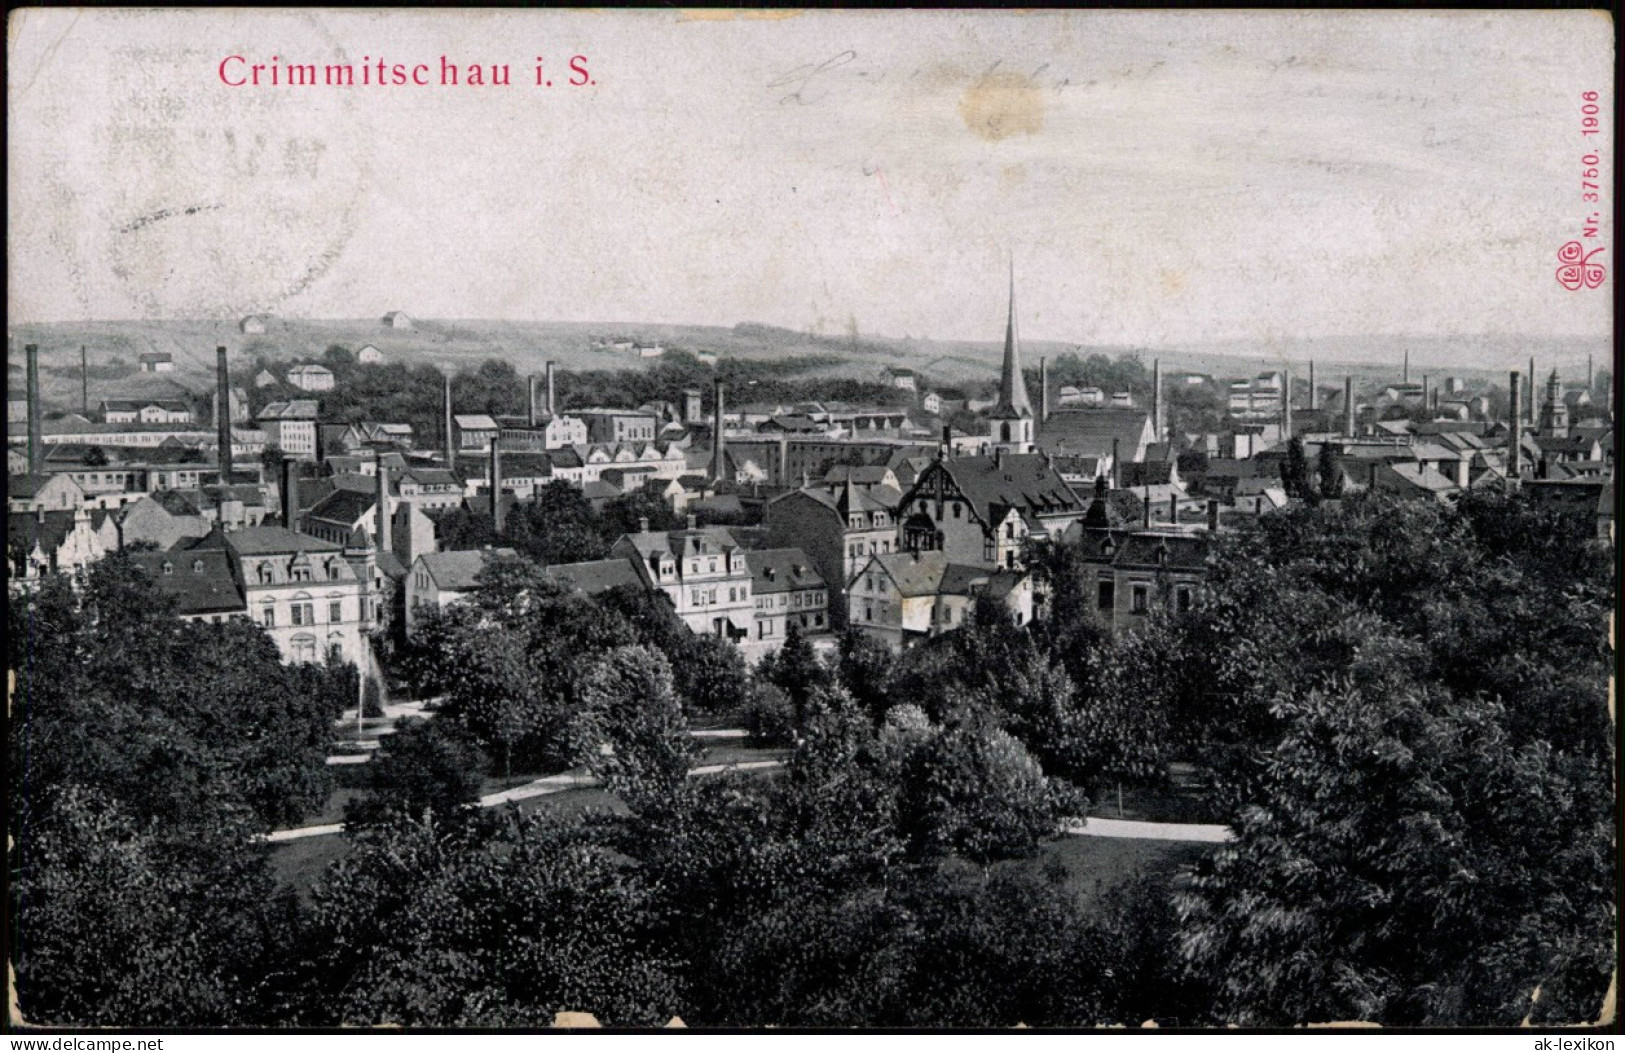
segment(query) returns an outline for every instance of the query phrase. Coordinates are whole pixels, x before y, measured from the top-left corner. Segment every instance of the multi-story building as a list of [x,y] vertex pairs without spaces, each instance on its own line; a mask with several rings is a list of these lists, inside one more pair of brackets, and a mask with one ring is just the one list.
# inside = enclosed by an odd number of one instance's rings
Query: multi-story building
[[891,553],[870,557],[850,583],[847,615],[850,626],[896,649],[962,626],[978,596],[985,594],[1001,602],[1017,624],[1028,624],[1033,615],[1033,593],[1030,573],[954,563],[943,551]]
[[287,384],[306,392],[317,392],[334,390],[335,378],[333,372],[325,367],[313,364],[305,364],[291,367],[286,375]]
[[894,491],[875,493],[859,487],[849,479],[844,487],[808,486],[768,501],[764,515],[770,545],[796,548],[805,552],[833,595],[831,610],[837,618],[844,618],[847,586],[860,567],[873,555],[889,553],[898,547],[898,528],[894,503],[900,495]]
[[572,410],[571,414],[585,422],[588,431],[587,442],[597,444],[607,444],[651,442],[657,438],[660,423],[654,415],[629,410],[593,408],[582,410]]
[[82,505],[70,510],[19,512],[9,513],[7,527],[8,583],[13,589],[24,588],[44,575],[56,572],[73,574],[81,571],[119,546],[118,525],[112,513],[103,509],[91,509]]
[[1207,575],[1207,557],[1211,534],[1157,529],[1130,531],[1080,526],[1067,537],[1081,546],[1084,560],[1093,576],[1093,594],[1099,618],[1115,631],[1128,631],[1142,626],[1156,609],[1179,615],[1190,610]]
[[[279,527],[259,526],[230,531],[214,530],[200,539],[184,541],[168,552],[144,555],[142,560],[156,564],[155,580],[190,575],[203,578],[224,570],[241,598],[240,613],[264,627],[289,662],[347,661],[371,672],[374,665],[367,636],[380,621],[382,585],[372,542],[358,530],[342,545]],[[212,585],[222,597],[228,586],[224,578]],[[211,558],[210,553],[224,554],[225,559]]]
[[314,400],[290,400],[270,403],[259,412],[258,420],[265,434],[266,443],[281,450],[283,454],[302,460],[317,460],[317,429],[318,403]]
[[830,594],[825,581],[805,552],[793,547],[749,551],[744,554],[752,579],[755,629],[749,641],[740,643],[754,656],[776,650],[781,646],[792,624],[806,634],[825,633],[831,628]]
[[110,424],[189,424],[193,422],[193,413],[190,405],[183,400],[151,399],[132,398],[128,399],[106,399],[99,404],[99,415],[104,422]]
[[454,470],[440,467],[407,466],[398,476],[396,491],[401,502],[412,505],[421,511],[460,507],[465,495],[465,483]]
[[440,552],[428,552],[415,556],[406,583],[405,608],[405,623],[408,634],[414,631],[426,613],[441,610],[457,602],[478,587],[480,575],[490,561],[516,559],[518,554],[511,547]]
[[501,430],[495,419],[486,414],[459,414],[454,417],[454,430],[458,453],[488,453],[491,445]]
[[1055,538],[1084,515],[1085,506],[1044,454],[1007,454],[997,450],[992,456],[941,458],[928,466],[905,497],[898,513],[903,519],[903,548],[913,551],[942,551],[954,562],[976,566],[1018,568],[1029,539]]
[[755,616],[751,572],[744,551],[725,527],[698,528],[692,515],[686,529],[669,532],[642,531],[622,536],[611,549],[610,556],[632,559],[646,588],[663,592],[670,599],[678,616],[695,632],[715,634],[739,643],[755,631]]

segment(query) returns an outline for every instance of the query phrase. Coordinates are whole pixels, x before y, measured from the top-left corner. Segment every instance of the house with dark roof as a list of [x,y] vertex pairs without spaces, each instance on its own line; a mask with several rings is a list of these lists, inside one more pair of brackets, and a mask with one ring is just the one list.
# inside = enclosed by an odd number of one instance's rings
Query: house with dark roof
[[630,561],[622,557],[601,560],[551,565],[545,568],[543,574],[547,577],[592,596],[623,587],[642,588],[642,582],[636,569]]
[[829,632],[832,627],[829,588],[805,551],[792,547],[746,551],[745,557],[753,582],[755,629],[749,640],[740,643],[754,659],[781,647],[792,623],[807,635]]
[[899,545],[895,497],[862,488],[849,476],[844,486],[806,486],[767,501],[763,519],[770,545],[804,551],[830,590],[833,614],[838,620],[844,617],[846,585],[870,556],[894,551]]
[[157,591],[175,602],[175,616],[187,621],[206,621],[218,623],[230,619],[248,617],[248,608],[244,592],[231,567],[231,556],[224,550],[204,550],[195,552],[146,552],[132,554],[131,559],[152,581]]
[[262,626],[277,644],[286,662],[343,661],[358,665],[365,673],[375,670],[368,637],[383,616],[383,586],[372,541],[358,529],[342,545],[277,526],[262,525],[227,531],[216,529],[200,539],[184,540],[166,552],[180,563],[207,552],[224,552],[229,573],[242,592],[249,617]]
[[375,493],[349,488],[337,488],[304,514],[300,527],[303,532],[315,537],[341,544],[357,529],[370,533],[375,532],[377,501]]
[[1067,540],[1079,546],[1097,616],[1115,632],[1131,631],[1143,625],[1157,610],[1176,616],[1192,609],[1208,574],[1209,534],[1161,529],[1121,530],[1088,526],[1074,531]]
[[89,509],[82,505],[72,510],[21,512],[9,512],[7,518],[8,585],[14,590],[23,588],[50,573],[76,574],[119,547],[118,527],[113,513],[104,509]]
[[415,559],[407,578],[405,602],[406,630],[411,633],[427,612],[442,610],[458,601],[478,587],[480,574],[491,561],[518,559],[517,552],[510,548],[484,548],[486,549],[423,553]]
[[1004,604],[1017,624],[1027,624],[1033,615],[1033,596],[1030,573],[954,562],[942,551],[894,552],[870,557],[849,584],[847,619],[850,626],[896,650],[963,625],[978,595],[985,593]]
[[1158,440],[1151,414],[1141,409],[1108,407],[1055,409],[1042,424],[1037,439],[1038,449],[1054,458],[1093,457],[1104,467],[1108,475],[1116,464],[1145,461],[1148,448]]
[[912,551],[943,551],[956,563],[1013,569],[1019,566],[1027,541],[1057,537],[1086,512],[1083,502],[1059,474],[1046,454],[1010,454],[999,450],[990,456],[940,458],[922,473],[901,504],[903,548]]
[[717,634],[739,643],[754,631],[754,609],[751,570],[745,558],[745,551],[725,527],[699,528],[691,515],[686,529],[668,532],[646,531],[624,535],[611,547],[610,555],[632,561],[645,588],[666,594],[679,617],[695,632]]

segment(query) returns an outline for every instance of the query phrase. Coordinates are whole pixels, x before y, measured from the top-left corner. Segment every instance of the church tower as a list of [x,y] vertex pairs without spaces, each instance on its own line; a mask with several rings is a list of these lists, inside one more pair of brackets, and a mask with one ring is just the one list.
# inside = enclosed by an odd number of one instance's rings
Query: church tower
[[999,401],[988,413],[989,432],[992,449],[1017,454],[1033,453],[1034,427],[1034,414],[1027,392],[1020,362],[1012,261],[1010,276],[1009,303]]
[[1545,436],[1566,436],[1569,428],[1568,411],[1559,374],[1555,367],[1548,378],[1545,401],[1541,411],[1539,423],[1540,433]]

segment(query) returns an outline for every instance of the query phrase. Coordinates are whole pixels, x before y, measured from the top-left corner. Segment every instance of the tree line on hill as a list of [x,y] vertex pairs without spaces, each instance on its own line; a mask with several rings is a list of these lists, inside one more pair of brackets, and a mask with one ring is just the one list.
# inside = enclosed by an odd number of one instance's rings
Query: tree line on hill
[[[1048,617],[1022,628],[981,602],[966,626],[897,655],[855,634],[826,662],[798,635],[752,669],[729,644],[688,633],[669,607],[636,590],[590,598],[558,587],[530,561],[494,562],[468,604],[431,616],[398,660],[401,673],[442,698],[436,717],[388,738],[350,822],[351,853],[321,877],[307,903],[275,892],[256,833],[307,812],[322,795],[321,751],[343,684],[338,671],[283,666],[254,626],[179,626],[115,557],[78,594],[58,585],[11,604],[12,667],[22,670],[12,744],[12,895],[14,958],[25,1016],[64,1023],[541,1026],[562,1010],[591,1011],[606,1023],[831,1026],[1056,1026],[1143,1022],[1275,1025],[1350,1019],[1432,1026],[1592,1019],[1611,975],[1615,874],[1605,632],[1613,585],[1610,553],[1579,525],[1516,496],[1477,492],[1448,507],[1370,496],[1286,511],[1219,540],[1210,580],[1194,610],[1116,639],[1095,618],[1092,574],[1072,545],[1037,551]],[[1175,758],[1203,762],[1213,816],[1237,832],[1177,890],[1155,874],[1084,902],[1062,874],[1035,865],[1058,823],[1117,785],[1158,785]],[[470,807],[485,773],[547,772],[578,764],[602,777],[619,806],[579,816]],[[738,718],[788,753],[780,775],[691,778],[690,720]]]

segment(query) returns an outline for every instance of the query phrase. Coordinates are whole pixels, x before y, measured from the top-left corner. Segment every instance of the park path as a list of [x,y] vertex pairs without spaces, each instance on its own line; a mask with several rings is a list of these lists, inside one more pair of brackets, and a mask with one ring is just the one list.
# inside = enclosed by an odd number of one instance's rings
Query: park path
[[1234,834],[1228,826],[1213,824],[1170,823],[1090,817],[1086,821],[1072,820],[1063,823],[1062,833],[1070,835],[1143,840],[1157,840],[1191,842],[1224,843],[1234,839]]

